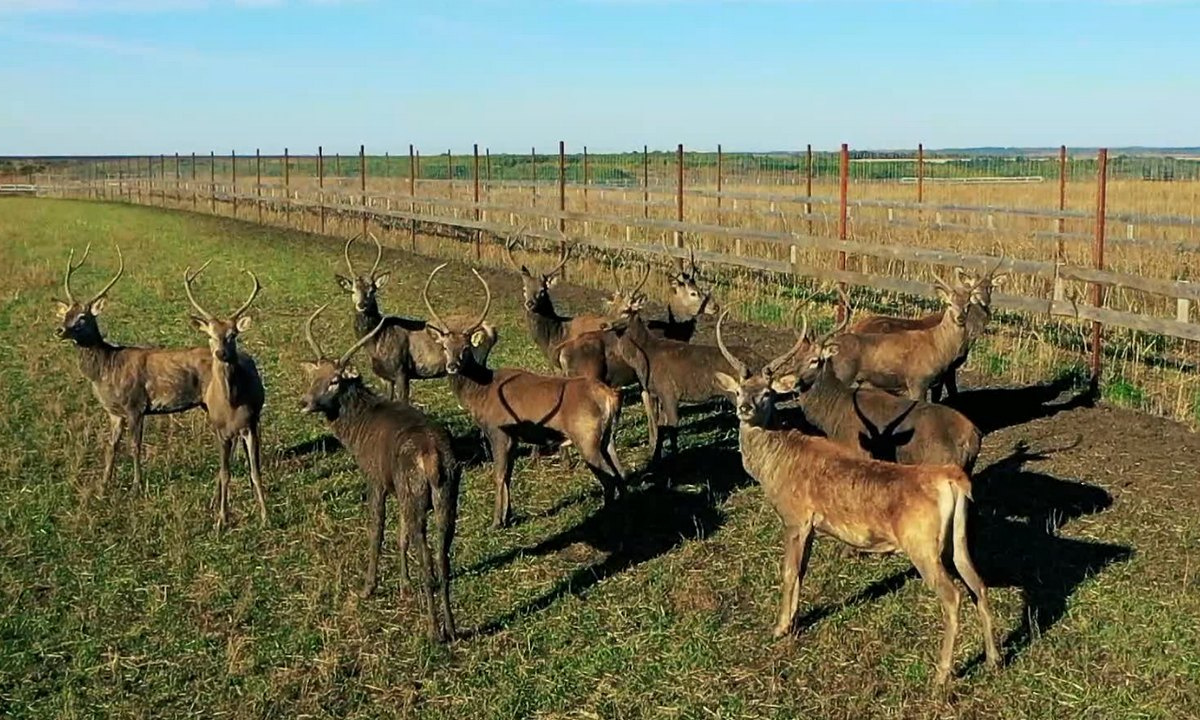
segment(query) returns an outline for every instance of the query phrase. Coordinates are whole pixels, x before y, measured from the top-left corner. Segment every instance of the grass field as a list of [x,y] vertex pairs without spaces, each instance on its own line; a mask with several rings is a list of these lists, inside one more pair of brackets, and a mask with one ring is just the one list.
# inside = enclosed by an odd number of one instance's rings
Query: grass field
[[[474,452],[461,495],[452,598],[463,638],[446,648],[426,642],[415,601],[401,596],[391,514],[377,596],[358,599],[366,552],[364,485],[348,455],[331,447],[321,420],[299,413],[304,315],[326,301],[327,348],[350,344],[350,306],[331,278],[342,265],[340,242],[301,233],[149,208],[8,198],[0,208],[0,404],[0,715],[19,717],[989,717],[1195,717],[1200,711],[1200,483],[1195,465],[1200,439],[1178,424],[1108,407],[1091,408],[1056,386],[975,390],[973,418],[989,431],[977,475],[977,561],[990,585],[1008,663],[996,674],[982,669],[976,614],[965,604],[954,686],[947,697],[931,694],[928,684],[941,625],[937,603],[902,558],[854,558],[819,540],[802,595],[805,628],[795,637],[771,641],[780,545],[778,521],[741,468],[729,419],[705,412],[689,415],[672,489],[643,488],[607,511],[587,470],[565,470],[558,458],[518,459],[513,497],[519,523],[504,531],[490,531],[490,473]],[[201,288],[213,306],[232,307],[246,295],[244,267],[256,270],[264,285],[242,346],[256,356],[267,382],[265,478],[270,519],[265,528],[257,522],[243,462],[235,468],[232,530],[216,535],[207,507],[217,466],[213,444],[199,412],[147,421],[147,497],[134,492],[127,455],[104,496],[95,493],[106,421],[76,368],[75,351],[51,335],[67,251],[94,243],[77,287],[94,292],[115,270],[114,241],[125,253],[128,267],[99,320],[110,341],[199,345],[180,285],[184,267],[215,257]],[[502,333],[491,364],[543,367],[520,319],[514,276],[486,270],[496,296],[491,319]],[[381,298],[385,311],[423,316],[418,290],[436,260],[392,251],[384,258],[393,275]],[[414,395],[471,450],[472,430],[442,380],[415,383]],[[620,441],[625,463],[640,468],[647,454],[642,413],[635,407],[624,413]],[[448,307],[476,308],[466,265],[454,264],[437,293]],[[567,287],[561,303],[574,312],[594,306],[598,295]],[[742,339],[774,346],[789,340],[745,325],[733,328]]]

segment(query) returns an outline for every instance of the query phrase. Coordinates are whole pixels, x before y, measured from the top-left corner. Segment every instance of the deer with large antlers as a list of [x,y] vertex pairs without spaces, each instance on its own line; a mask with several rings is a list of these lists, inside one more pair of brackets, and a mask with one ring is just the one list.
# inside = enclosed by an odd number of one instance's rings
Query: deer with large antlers
[[[319,307],[307,320],[304,333],[316,359],[303,365],[310,383],[300,405],[305,412],[323,414],[339,441],[349,448],[369,484],[371,521],[368,563],[362,594],[366,598],[377,588],[378,559],[382,544],[387,496],[395,495],[400,507],[399,558],[403,582],[409,581],[407,554],[411,545],[415,552],[430,637],[442,641],[454,638],[455,628],[450,602],[450,551],[455,531],[461,469],[454,456],[449,433],[419,410],[407,404],[385,400],[370,390],[350,363],[352,356],[370,343],[383,324],[362,337],[337,360],[328,358],[313,334],[312,325],[326,306]],[[428,513],[434,516],[433,543],[428,543]]]
[[690,341],[695,333],[698,317],[702,315],[716,316],[721,308],[712,298],[711,290],[704,288],[700,285],[700,275],[693,249],[689,248],[689,268],[672,274],[669,279],[670,294],[667,305],[667,317],[662,320],[649,320],[646,325],[652,333],[673,340]]
[[437,273],[447,265],[443,264],[433,270],[426,282],[422,295],[431,318],[430,327],[443,349],[451,389],[459,402],[487,438],[491,449],[495,490],[493,528],[509,524],[512,516],[510,490],[515,444],[521,442],[543,445],[547,442],[570,441],[603,487],[605,504],[611,503],[623,488],[625,476],[616,452],[615,433],[620,407],[619,395],[601,382],[589,378],[540,375],[518,368],[490,369],[471,351],[491,304],[491,288],[477,271],[472,271],[483,286],[486,297],[482,311],[472,324],[456,329],[439,317],[429,298],[429,288]]
[[[1004,259],[1002,254],[994,266],[982,274],[966,271],[962,268],[955,268],[953,293],[969,293],[970,299],[966,314],[966,340],[959,355],[947,368],[945,372],[930,388],[932,401],[937,402],[943,394],[950,397],[957,395],[957,372],[966,361],[972,342],[983,334],[990,320],[990,304],[993,289],[1003,281],[1007,273],[996,274]],[[908,330],[928,330],[938,326],[947,311],[943,309],[918,318],[905,318],[886,316],[865,316],[851,326],[850,332],[857,334],[873,334],[898,332]]]
[[[831,439],[865,457],[905,464],[955,465],[970,473],[980,450],[982,434],[969,419],[950,407],[901,397],[882,390],[866,387],[852,388],[837,377],[829,360],[839,352],[839,339],[834,337],[836,328],[810,342],[798,344],[786,365],[794,369],[799,403],[806,421]],[[808,324],[805,317],[799,338],[806,340]]]
[[[616,347],[620,358],[633,369],[643,390],[642,397],[648,420],[650,445],[653,450],[651,465],[660,462],[668,437],[673,455],[678,453],[679,407],[681,403],[700,403],[725,397],[724,389],[714,380],[716,372],[727,372],[732,368],[718,347],[683,342],[654,336],[639,315],[635,312],[625,322]],[[739,348],[743,355],[762,365],[763,358],[751,348]]]
[[995,667],[1000,662],[987,590],[972,561],[968,547],[967,522],[971,483],[967,473],[952,465],[902,465],[864,458],[826,438],[808,436],[799,431],[776,429],[772,420],[777,393],[790,391],[797,381],[790,375],[776,376],[796,347],[755,374],[724,345],[718,320],[717,341],[735,374],[718,373],[717,380],[733,399],[739,423],[739,443],[744,469],[760,484],[767,499],[785,525],[780,608],[774,634],[777,638],[792,632],[799,607],[799,594],[816,534],[830,536],[862,552],[906,554],[929,587],[937,594],[943,610],[944,628],[935,681],[940,685],[949,679],[959,624],[960,591],[942,561],[947,553],[974,600],[979,613],[987,662]]
[[66,300],[57,302],[58,327],[54,330],[59,339],[73,341],[78,350],[80,371],[91,384],[93,392],[110,419],[110,437],[105,449],[104,467],[100,485],[102,491],[114,475],[116,451],[126,430],[131,433],[134,486],[148,490],[148,484],[143,484],[141,463],[144,416],[177,413],[201,406],[211,370],[208,349],[200,347],[179,349],[122,346],[111,344],[103,337],[97,319],[105,304],[105,298],[124,273],[124,263],[120,248],[116,248],[119,264],[116,274],[98,293],[86,300],[76,299],[71,288],[71,277],[85,262],[90,252],[89,244],[78,263],[74,263],[74,250],[69,255],[63,286]]
[[569,259],[570,246],[564,242],[557,263],[548,273],[532,273],[527,265],[518,263],[511,252],[520,240],[520,230],[516,235],[505,242],[506,258],[510,266],[521,275],[523,302],[528,330],[534,342],[555,370],[560,369],[557,348],[563,342],[588,332],[606,329],[612,326],[612,318],[603,315],[587,314],[570,317],[561,315],[556,311],[549,292],[557,283],[561,272]]
[[265,389],[254,359],[238,347],[238,336],[251,327],[251,318],[246,313],[262,288],[257,277],[251,270],[246,270],[254,285],[246,301],[228,317],[220,317],[205,309],[194,296],[192,283],[210,265],[211,259],[194,272],[188,267],[184,273],[184,287],[187,298],[197,314],[190,317],[191,325],[207,337],[211,358],[211,370],[203,394],[208,420],[218,440],[219,470],[214,500],[216,507],[216,525],[219,530],[228,523],[230,464],[236,441],[240,439],[245,446],[252,486],[262,523],[267,522],[267,512],[261,481],[261,446],[260,421],[265,399]]
[[[930,388],[960,356],[967,341],[966,316],[971,294],[952,287],[936,275],[938,293],[947,306],[939,323],[931,328],[898,331],[889,333],[843,333],[838,340],[839,352],[830,359],[836,375],[845,383],[862,382],[877,388],[901,393],[914,400],[924,400]],[[850,319],[850,311],[836,332],[841,332]],[[844,292],[838,289],[849,309],[850,303]]]
[[[389,385],[389,399],[396,399],[398,388],[400,400],[409,402],[411,380],[441,378],[446,374],[440,346],[429,332],[425,321],[394,316],[384,316],[378,307],[377,292],[388,282],[389,272],[378,273],[383,251],[382,245],[373,234],[369,234],[376,247],[376,258],[369,272],[357,274],[350,256],[350,249],[357,236],[349,239],[344,246],[344,257],[350,276],[335,275],[338,285],[352,297],[355,308],[354,324],[356,334],[362,338],[383,324],[382,328],[369,345],[372,371]],[[478,328],[482,333],[481,342],[473,349],[482,363],[498,340],[497,330],[489,322]],[[458,328],[469,319],[461,316],[452,316],[448,319]]]

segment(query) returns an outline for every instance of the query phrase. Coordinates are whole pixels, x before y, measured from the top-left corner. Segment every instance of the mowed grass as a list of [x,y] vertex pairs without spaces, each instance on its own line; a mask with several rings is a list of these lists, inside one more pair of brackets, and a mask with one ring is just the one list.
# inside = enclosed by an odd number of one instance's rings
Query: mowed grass
[[[936,601],[901,558],[852,558],[831,542],[818,540],[802,595],[806,627],[795,637],[772,642],[781,527],[756,486],[741,473],[733,426],[717,414],[689,415],[673,489],[639,488],[613,509],[602,509],[598,486],[583,467],[566,468],[560,458],[518,459],[514,486],[515,528],[492,532],[490,466],[475,460],[465,474],[451,596],[463,638],[445,648],[424,639],[420,610],[397,576],[394,506],[389,514],[380,591],[367,601],[357,597],[365,565],[364,484],[346,452],[326,450],[324,422],[297,412],[307,351],[301,328],[307,312],[330,301],[320,332],[331,353],[351,343],[350,306],[331,278],[343,269],[340,241],[213,218],[124,206],[13,198],[0,206],[0,392],[0,715],[23,717],[925,717],[1179,717],[1200,715],[1199,564],[1195,473],[1124,493],[1129,476],[1074,479],[1070,461],[1038,467],[1011,449],[1026,437],[1022,428],[990,436],[981,466],[991,488],[1011,481],[1028,495],[1064,489],[1087,501],[1018,519],[994,517],[981,537],[984,567],[1011,567],[1022,582],[999,582],[993,600],[1009,663],[996,674],[981,669],[977,617],[964,602],[956,679],[948,696],[930,693],[929,679],[942,624]],[[75,280],[77,295],[95,292],[115,271],[114,241],[126,253],[126,277],[114,288],[99,322],[113,342],[173,345],[197,344],[181,282],[184,267],[215,258],[198,287],[209,308],[235,308],[249,291],[243,268],[255,269],[264,285],[242,346],[257,358],[267,385],[265,476],[270,523],[257,522],[242,457],[235,468],[232,530],[217,534],[207,507],[216,470],[214,447],[200,412],[148,419],[145,468],[152,492],[136,493],[126,453],[106,494],[96,494],[107,422],[76,368],[76,352],[51,335],[67,251],[91,243],[93,256]],[[488,271],[496,295],[491,318],[502,330],[491,364],[545,367],[524,330],[513,276]],[[424,316],[418,292],[435,259],[389,253],[392,282],[381,294],[385,311]],[[471,428],[443,380],[414,383],[414,397],[471,449]],[[464,265],[454,264],[435,292],[447,309],[475,309],[480,296]],[[625,464],[640,468],[646,456],[643,413],[633,406],[623,413],[621,442]],[[1191,487],[1187,502],[1169,503],[1174,489]]]

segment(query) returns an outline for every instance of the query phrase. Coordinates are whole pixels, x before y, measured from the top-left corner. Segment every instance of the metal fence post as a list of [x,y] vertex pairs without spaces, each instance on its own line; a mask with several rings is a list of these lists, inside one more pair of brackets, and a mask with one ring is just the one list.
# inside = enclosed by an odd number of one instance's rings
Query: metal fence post
[[238,213],[238,194],[237,185],[236,162],[236,152],[231,150],[231,190],[233,201],[233,216],[236,220]]
[[[409,148],[409,157],[410,161],[409,172],[409,180],[410,198],[415,198],[416,192],[416,155],[414,150],[414,146],[410,143]],[[416,253],[416,222],[415,217],[410,219],[410,247],[412,252]],[[410,200],[409,209],[410,214],[415,214],[415,201]]]
[[588,187],[590,179],[590,170],[588,149],[586,145],[583,148],[583,205],[585,214],[589,211],[589,204]]
[[215,151],[210,151],[210,213],[216,215],[215,181]]
[[179,152],[174,152],[175,166],[175,190],[174,188],[175,195],[174,199],[177,203],[180,198],[180,192],[181,176]]
[[722,225],[722,218],[721,211],[722,207],[723,175],[723,152],[722,145],[718,143],[717,147],[716,170],[716,185],[717,195],[716,199],[717,213],[717,223]]
[[[1097,186],[1095,228],[1093,251],[1093,261],[1095,269],[1104,270],[1107,175],[1108,152],[1106,148],[1100,148],[1098,155]],[[1091,383],[1093,391],[1098,390],[1102,368],[1102,323],[1093,320],[1092,329],[1091,368]],[[1103,302],[1102,287],[1100,283],[1092,283],[1092,305],[1097,308],[1102,307]]]
[[323,146],[318,146],[318,153],[317,161],[318,183],[319,217],[320,232],[324,235],[326,226],[325,217],[325,198],[323,189],[324,187],[324,165]]
[[[839,177],[840,190],[839,195],[839,213],[838,234],[839,240],[845,241],[848,237],[848,189],[849,157],[848,144],[843,143],[840,150]],[[839,250],[837,257],[837,269],[843,272],[846,268],[846,254],[845,250]],[[848,309],[844,304],[839,304],[837,319],[839,323],[844,320]],[[839,281],[838,286],[844,292],[846,288],[846,282]]]
[[453,199],[453,180],[454,176],[452,154],[451,150],[447,149],[447,198]]
[[531,146],[531,169],[530,173],[532,196],[531,207],[536,207],[537,203],[537,167],[536,148]]
[[[559,201],[559,208],[560,213],[565,213],[566,206],[565,161],[565,142],[560,140],[559,145],[558,189]],[[558,222],[559,233],[565,235],[565,225],[566,221],[564,216],[560,215]]]
[[919,142],[917,152],[917,202],[921,204],[924,200],[924,178],[925,166],[923,144]]
[[[677,145],[676,160],[677,179],[676,198],[676,220],[681,223],[684,221],[684,145],[681,143]],[[675,247],[679,248],[683,247],[683,232],[678,230],[675,232],[674,241]],[[681,268],[683,263],[682,258],[677,259]]]
[[807,223],[807,231],[810,236],[813,232],[812,225],[812,204],[813,160],[812,145],[807,143],[806,150],[806,192],[805,212]]
[[283,165],[284,185],[285,195],[284,199],[285,225],[290,226],[290,210],[292,200],[290,190],[290,158],[289,149],[285,146],[283,157]]
[[[473,178],[473,217],[477,224],[480,220],[480,210],[479,206],[480,200],[480,168],[478,146],[476,142],[473,146],[473,164],[472,168]],[[476,261],[480,260],[481,256],[482,230],[477,228],[475,233],[476,241]]]
[[365,144],[360,144],[359,160],[361,204],[362,208],[362,233],[365,237],[367,233],[368,222],[367,207],[367,190],[366,185],[367,175],[367,171],[365,155]]
[[256,148],[256,197],[257,223],[262,224],[263,207],[262,202],[261,153],[260,148]]
[[[1066,201],[1067,157],[1067,149],[1065,145],[1061,145],[1059,151],[1059,201],[1058,208],[1061,213],[1065,211]],[[1065,262],[1064,240],[1062,236],[1065,231],[1065,217],[1060,215],[1056,222],[1056,229],[1058,236],[1056,244],[1056,262],[1061,264]]]
[[649,218],[649,201],[648,178],[649,173],[648,146],[644,144],[643,151],[643,216]]

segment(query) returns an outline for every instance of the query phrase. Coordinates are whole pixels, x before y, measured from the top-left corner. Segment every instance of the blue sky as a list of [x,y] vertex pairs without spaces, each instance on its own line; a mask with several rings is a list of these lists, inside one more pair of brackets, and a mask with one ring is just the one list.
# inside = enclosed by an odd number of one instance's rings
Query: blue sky
[[0,154],[135,153],[280,150],[350,152],[364,142],[370,152],[406,152],[411,141],[426,152],[463,151],[475,141],[496,151],[548,150],[559,140],[598,151],[724,144],[728,149],[831,148],[844,141],[857,148],[987,145],[1200,145],[1200,2],[1161,0],[884,1],[864,0],[413,0],[0,0]]

